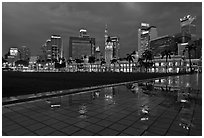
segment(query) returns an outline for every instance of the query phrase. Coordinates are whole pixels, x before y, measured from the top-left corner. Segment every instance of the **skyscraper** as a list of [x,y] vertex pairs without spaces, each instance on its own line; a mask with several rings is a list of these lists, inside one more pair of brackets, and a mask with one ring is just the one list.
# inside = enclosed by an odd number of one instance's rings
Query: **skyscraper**
[[42,50],[43,56],[42,56],[44,61],[50,60],[51,62],[52,58],[52,50],[51,41],[49,38],[43,46],[42,44]]
[[105,51],[105,63],[106,61],[107,65],[110,65],[110,63],[113,58],[113,41],[112,43],[111,39],[109,35],[106,42]]
[[105,34],[104,36],[105,40],[105,44],[104,42],[105,46],[105,60],[108,64],[113,58],[119,58],[119,37],[115,36],[109,36],[108,33],[108,29],[106,24],[105,30]]
[[30,57],[30,53],[31,55],[30,50],[27,46],[21,46],[19,49],[19,56],[20,60],[29,61]]
[[142,54],[145,50],[149,49],[149,44],[150,40],[155,39],[153,38],[157,38],[158,34],[157,33],[157,28],[154,26],[150,26],[150,24],[146,23],[141,23],[141,25],[139,29],[138,30],[138,54],[140,58]]
[[183,34],[190,34],[191,35],[191,39],[194,40],[196,39],[196,24],[195,26],[194,22],[196,18],[197,17],[193,17],[190,15],[188,15],[182,18],[180,18],[180,22],[181,32]]
[[79,34],[80,32],[79,37],[70,37],[69,40],[69,58],[78,59],[82,59],[80,58],[86,57],[95,56],[95,38],[91,38],[87,33],[87,30],[83,29],[80,29]]
[[55,60],[59,61],[59,60],[61,56],[61,52],[62,48],[61,49],[62,45],[62,40],[60,35],[52,35],[51,38],[51,44],[52,50],[51,48],[52,54],[52,59]]

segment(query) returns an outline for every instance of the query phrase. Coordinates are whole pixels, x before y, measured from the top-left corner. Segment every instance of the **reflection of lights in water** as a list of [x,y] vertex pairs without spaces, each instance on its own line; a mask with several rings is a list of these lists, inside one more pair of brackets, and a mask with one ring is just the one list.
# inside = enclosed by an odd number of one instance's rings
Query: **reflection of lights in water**
[[190,85],[188,81],[186,84],[186,87],[189,87]]
[[194,125],[190,122],[192,121],[182,118],[181,117],[181,122],[179,123],[179,127],[180,126],[184,129],[190,130],[189,129],[191,128],[189,127],[194,127]]
[[62,106],[59,104],[51,104],[51,108],[58,107]]
[[112,95],[105,95],[106,100],[114,98],[112,96]]
[[142,113],[147,114],[149,113],[148,109],[143,108],[142,111]]
[[143,117],[139,120],[144,121],[149,120],[149,118],[147,117]]
[[84,115],[87,111],[87,107],[84,105],[83,105],[79,107],[79,111],[80,115]]
[[95,92],[97,99],[100,95],[100,93],[99,92]]
[[80,115],[79,118],[82,119],[86,119],[88,117],[85,115]]
[[149,112],[149,106],[145,105],[140,106],[142,107],[141,112],[144,114],[148,114]]
[[184,103],[189,102],[187,100],[183,99],[179,100]]

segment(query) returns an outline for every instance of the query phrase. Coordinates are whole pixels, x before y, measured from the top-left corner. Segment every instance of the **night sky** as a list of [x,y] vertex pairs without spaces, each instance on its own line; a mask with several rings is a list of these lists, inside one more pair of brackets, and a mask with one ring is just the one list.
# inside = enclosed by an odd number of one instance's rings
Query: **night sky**
[[100,46],[101,52],[104,47],[104,36],[105,24],[109,25],[108,26],[109,35],[114,36],[120,36],[120,55],[123,57],[134,50],[137,50],[137,31],[141,22],[146,22],[157,27],[158,33],[159,36],[168,35],[179,33],[180,27],[179,18],[190,14],[197,17],[196,23],[198,37],[202,37],[202,2],[190,3],[163,3],[159,2],[151,3],[127,3],[123,2],[101,3],[97,2],[93,3],[87,2],[69,3],[71,2],[61,3],[63,2],[57,3],[52,2],[42,3],[38,2],[30,3],[31,2],[24,3],[16,2],[18,3],[3,2],[2,7],[2,56],[8,51],[9,47],[18,47],[25,45],[31,49],[31,55],[40,55],[41,53],[40,48],[52,34],[58,34],[62,36],[64,48],[65,57],[68,57],[69,36],[78,36],[80,28],[86,28],[90,36],[96,38],[96,45]]

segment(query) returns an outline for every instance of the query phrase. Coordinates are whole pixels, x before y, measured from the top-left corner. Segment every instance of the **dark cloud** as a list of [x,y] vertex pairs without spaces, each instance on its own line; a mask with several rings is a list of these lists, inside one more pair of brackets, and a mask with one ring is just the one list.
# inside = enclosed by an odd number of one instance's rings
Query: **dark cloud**
[[159,36],[164,35],[178,33],[180,29],[179,26],[179,18],[189,14],[197,16],[197,32],[199,37],[201,37],[202,31],[202,3],[197,2],[191,3],[161,3],[157,2],[153,3],[136,3],[117,2],[107,3],[103,2],[101,3],[97,2],[93,3],[89,2],[65,3],[49,2],[51,3],[29,3],[31,2],[23,3],[10,3],[3,2],[2,7],[2,53],[3,55],[8,51],[9,47],[17,47],[23,45],[29,46],[33,55],[39,55],[41,45],[53,34],[58,34],[62,35],[66,56],[68,56],[68,42],[70,36],[78,36],[78,32],[80,28],[86,28],[91,36],[96,38],[97,43],[102,49],[104,46],[104,34],[105,24],[108,24],[109,34],[119,36],[121,41],[120,46],[121,52],[121,56],[125,56],[127,53],[137,49],[137,30],[141,22],[147,22],[157,27]]

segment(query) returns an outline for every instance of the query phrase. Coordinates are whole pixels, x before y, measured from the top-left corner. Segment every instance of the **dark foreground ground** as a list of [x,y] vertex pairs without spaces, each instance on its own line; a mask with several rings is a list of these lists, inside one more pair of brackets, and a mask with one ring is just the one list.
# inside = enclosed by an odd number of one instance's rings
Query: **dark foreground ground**
[[29,73],[31,72],[4,72],[3,70],[2,75],[2,96],[5,97],[21,95],[38,93],[41,92],[46,92],[56,90],[63,90],[77,88],[78,88],[101,85],[116,83],[146,79],[151,78],[167,76],[171,75],[175,75],[176,74],[164,73],[111,73],[105,72],[107,73],[85,73],[81,72],[73,73],[57,73],[47,72],[43,73],[35,72]]

